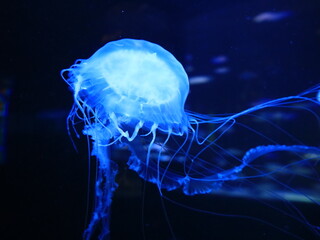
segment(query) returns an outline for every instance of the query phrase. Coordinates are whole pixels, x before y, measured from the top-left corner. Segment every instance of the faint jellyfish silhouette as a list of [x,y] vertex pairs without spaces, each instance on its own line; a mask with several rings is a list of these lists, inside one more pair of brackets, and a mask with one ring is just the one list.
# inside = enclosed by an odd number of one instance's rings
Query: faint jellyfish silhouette
[[[204,194],[219,190],[223,186],[231,182],[244,181],[250,183],[252,179],[265,178],[293,192],[299,191],[273,175],[285,169],[290,169],[290,175],[297,175],[290,167],[316,159],[320,154],[320,148],[305,145],[298,140],[292,145],[281,144],[253,128],[241,123],[241,118],[246,117],[262,120],[291,138],[284,130],[279,129],[270,121],[258,116],[261,110],[272,108],[292,108],[310,112],[319,121],[319,115],[308,107],[300,106],[305,104],[319,105],[315,97],[308,97],[320,90],[318,86],[296,96],[286,97],[266,102],[238,113],[215,116],[204,115],[185,110],[184,106],[189,90],[188,77],[183,68],[173,55],[158,45],[143,40],[124,39],[108,43],[86,60],[78,60],[68,69],[63,70],[61,75],[70,86],[74,95],[74,105],[68,118],[73,126],[80,120],[84,122],[83,134],[90,136],[93,145],[91,154],[98,159],[98,168],[95,193],[96,199],[95,207],[91,220],[85,233],[85,239],[91,239],[98,224],[102,230],[98,238],[103,239],[109,235],[110,209],[113,193],[117,186],[115,179],[117,172],[117,163],[110,158],[109,146],[128,146],[132,154],[127,163],[130,169],[134,170],[145,180],[156,184],[162,196],[164,189],[168,191],[180,188],[187,195]],[[255,136],[259,141],[252,140],[245,149],[241,158],[218,143],[238,125]],[[254,160],[277,152],[288,152],[296,158],[295,162],[285,162],[272,169],[253,164]],[[292,218],[307,225],[317,235],[319,229],[300,216],[300,211],[292,206],[293,211],[297,210],[297,214],[289,213]],[[318,181],[317,170],[313,169],[307,177]],[[305,194],[301,193],[309,201],[319,205],[319,201]]]

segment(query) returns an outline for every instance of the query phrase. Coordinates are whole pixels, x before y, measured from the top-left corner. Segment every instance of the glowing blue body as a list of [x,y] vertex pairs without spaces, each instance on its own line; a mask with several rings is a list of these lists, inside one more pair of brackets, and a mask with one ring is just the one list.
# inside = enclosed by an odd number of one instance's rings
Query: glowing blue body
[[[97,225],[102,224],[103,231],[100,235],[101,239],[109,234],[109,212],[113,192],[116,188],[115,177],[117,173],[117,163],[109,159],[109,145],[128,146],[132,154],[127,163],[130,169],[134,170],[144,179],[157,185],[161,194],[163,189],[170,190],[181,188],[185,195],[205,194],[218,189],[229,182],[252,179],[262,177],[274,180],[272,174],[280,170],[268,170],[253,166],[253,161],[268,154],[276,152],[291,152],[297,158],[297,162],[304,162],[311,159],[306,159],[303,154],[312,154],[316,157],[320,155],[320,148],[303,145],[298,141],[294,144],[279,143],[248,127],[243,127],[264,141],[262,146],[259,142],[247,148],[243,156],[239,157],[225,150],[218,142],[230,130],[234,128],[239,118],[252,116],[261,110],[273,107],[297,108],[297,104],[309,103],[317,106],[319,103],[313,98],[306,96],[318,92],[319,86],[297,96],[283,98],[267,102],[235,114],[213,117],[185,111],[184,106],[189,90],[188,78],[182,66],[169,52],[157,45],[143,40],[125,39],[108,43],[87,60],[79,60],[70,68],[63,71],[62,76],[66,71],[69,75],[64,80],[72,87],[75,103],[68,119],[74,124],[76,119],[84,120],[85,127],[83,133],[91,137],[93,145],[92,154],[97,158],[99,165],[96,187],[96,204],[92,219],[85,233],[87,240],[91,237]],[[209,125],[210,130],[208,134],[202,134],[202,127]],[[279,169],[291,167],[293,163],[285,163]],[[250,169],[250,173],[246,176],[245,169]]]

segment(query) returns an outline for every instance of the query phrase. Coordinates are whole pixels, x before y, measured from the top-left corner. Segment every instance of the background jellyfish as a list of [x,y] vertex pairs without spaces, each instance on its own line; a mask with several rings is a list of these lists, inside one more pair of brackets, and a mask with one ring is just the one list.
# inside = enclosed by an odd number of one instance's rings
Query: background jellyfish
[[[319,207],[319,199],[308,193],[294,187],[297,180],[320,182],[317,169],[320,150],[316,145],[309,146],[291,134],[288,130],[278,126],[276,121],[263,114],[263,110],[271,108],[278,109],[286,109],[301,112],[308,124],[312,120],[319,131],[319,116],[316,110],[319,105],[316,96],[319,85],[296,96],[286,97],[262,103],[238,113],[213,116],[205,115],[185,110],[184,106],[189,90],[188,78],[181,64],[167,51],[155,44],[142,40],[124,39],[106,44],[87,60],[79,60],[68,69],[62,71],[62,76],[72,89],[75,103],[68,118],[73,128],[79,121],[84,123],[83,134],[91,138],[92,146],[91,154],[98,159],[98,168],[95,189],[96,200],[91,220],[85,233],[85,238],[90,239],[95,233],[97,227],[101,228],[100,239],[105,239],[109,235],[110,208],[113,193],[117,187],[115,180],[117,172],[117,163],[111,159],[110,147],[129,148],[131,155],[127,162],[128,167],[138,173],[141,178],[156,185],[161,195],[167,199],[165,192],[180,188],[185,195],[208,194],[212,192],[231,191],[243,184],[248,185],[259,184],[260,179],[265,179],[292,193],[296,194]],[[256,197],[262,204],[289,216],[296,221],[304,225],[319,237],[319,228],[316,223],[310,222],[296,206],[278,192],[272,191],[265,187],[264,193],[258,192]],[[255,128],[256,121],[261,121],[288,139],[279,143],[269,130],[263,132]],[[271,196],[285,200],[287,211],[271,206],[266,200]],[[243,147],[243,152],[239,154],[227,148],[226,145],[232,145],[234,140]],[[282,158],[287,159],[273,165],[263,164],[264,162]],[[241,139],[229,139],[235,130],[243,135]],[[248,216],[238,216],[255,220],[271,225],[268,221]],[[298,172],[297,165],[307,167],[307,172]],[[285,229],[278,229],[294,237],[299,238]],[[283,154],[288,154],[289,158],[283,158]],[[283,179],[289,176],[290,180]]]

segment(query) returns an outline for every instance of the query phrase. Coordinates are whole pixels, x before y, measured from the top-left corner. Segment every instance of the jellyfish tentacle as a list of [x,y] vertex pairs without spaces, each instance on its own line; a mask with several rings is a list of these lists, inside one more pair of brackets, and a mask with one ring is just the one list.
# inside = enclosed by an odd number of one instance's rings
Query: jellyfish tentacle
[[122,136],[126,137],[127,139],[129,136],[129,135],[128,131],[124,132],[119,126],[117,118],[114,112],[111,112],[109,116],[109,117],[112,122],[114,126],[118,131],[121,135]]
[[99,165],[97,170],[97,174],[98,174],[96,183],[95,188],[96,193],[95,206],[91,220],[84,234],[84,238],[88,240],[91,239],[97,226],[101,225],[101,232],[98,239],[104,239],[110,232],[109,228],[110,216],[110,208],[113,194],[116,189],[118,184],[115,181],[115,177],[117,173],[117,165],[109,159],[109,150],[107,146],[100,146],[97,141],[93,143],[92,155],[96,156]]
[[274,152],[277,151],[288,151],[298,153],[308,153],[313,152],[319,154],[320,154],[320,148],[307,146],[301,145],[268,145],[264,146],[259,146],[251,149],[247,151],[243,158],[243,161],[246,165],[259,157],[268,153]]
[[[167,137],[166,139],[161,146],[161,147],[158,154],[157,163],[157,176],[158,188],[160,192],[161,196],[162,195],[161,191],[161,187],[163,179],[163,176],[160,178],[160,161],[162,152],[170,138],[172,131],[172,130],[173,129],[169,128]],[[162,174],[164,175],[166,173]]]
[[154,123],[152,126],[150,131],[149,134],[152,133],[152,139],[150,143],[149,144],[147,152],[146,163],[147,168],[149,165],[150,159],[150,155],[152,147],[153,143],[154,144],[156,136],[156,130],[158,126],[159,125]]
[[[249,167],[255,169],[250,163],[262,156],[271,153],[279,151],[286,151],[292,153],[298,154],[309,153],[313,153],[318,156],[320,153],[320,148],[301,145],[269,145],[265,146],[259,146],[251,149],[246,152],[242,159],[241,164],[230,169],[225,170],[206,177],[194,177],[187,175],[183,178],[181,178],[181,184],[183,188],[183,192],[187,195],[204,194],[216,189],[220,188],[224,181],[233,181],[236,179],[247,178],[257,178],[262,176],[271,175],[275,172],[280,170],[264,172],[260,170],[256,169],[259,173],[259,174],[251,176],[243,176],[245,177],[238,176],[240,172],[242,172],[244,168]],[[288,167],[290,165],[286,165],[281,168]],[[291,191],[297,191],[295,190],[290,188]],[[291,164],[299,164],[295,162]],[[308,199],[313,202],[315,200]],[[290,186],[284,186],[288,188]]]
[[134,131],[131,136],[132,137],[128,136],[127,138],[129,142],[130,140],[130,142],[134,140],[136,137],[139,131],[142,127],[143,125],[143,121],[139,121],[137,125],[135,127]]

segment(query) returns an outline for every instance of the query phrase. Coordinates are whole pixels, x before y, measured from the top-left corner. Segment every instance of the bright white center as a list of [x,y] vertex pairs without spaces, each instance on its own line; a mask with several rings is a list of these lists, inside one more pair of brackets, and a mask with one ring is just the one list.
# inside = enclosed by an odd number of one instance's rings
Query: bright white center
[[114,51],[107,55],[101,63],[101,68],[104,78],[110,87],[119,95],[124,97],[128,97],[134,100],[138,99],[152,105],[157,105],[169,102],[171,99],[175,98],[179,91],[179,80],[176,75],[165,62],[154,53],[135,50],[120,50],[118,51]]

